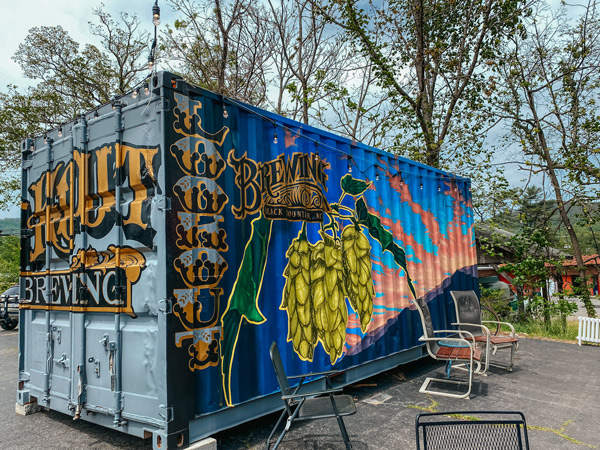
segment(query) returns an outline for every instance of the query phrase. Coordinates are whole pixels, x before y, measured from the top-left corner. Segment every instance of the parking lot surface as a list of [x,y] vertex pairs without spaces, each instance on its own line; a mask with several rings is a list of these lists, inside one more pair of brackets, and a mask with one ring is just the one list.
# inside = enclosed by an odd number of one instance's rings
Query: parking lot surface
[[[354,449],[416,449],[414,423],[417,413],[429,411],[453,411],[516,410],[524,413],[528,424],[530,445],[533,450],[577,450],[600,449],[599,401],[600,393],[600,346],[584,345],[522,338],[516,360],[516,367],[512,373],[492,368],[488,377],[475,376],[470,400],[423,395],[418,392],[425,377],[443,372],[443,365],[427,359],[401,366],[345,388],[357,401],[358,413],[345,419]],[[2,432],[0,442],[3,449],[151,449],[151,441],[130,436],[52,411],[43,411],[26,417],[15,414],[15,394],[17,379],[18,335],[16,331],[0,331],[0,420]],[[294,424],[280,448],[294,450],[322,450],[345,449],[335,419]],[[264,448],[267,437],[278,416],[273,414],[220,433],[214,436],[220,450]]]

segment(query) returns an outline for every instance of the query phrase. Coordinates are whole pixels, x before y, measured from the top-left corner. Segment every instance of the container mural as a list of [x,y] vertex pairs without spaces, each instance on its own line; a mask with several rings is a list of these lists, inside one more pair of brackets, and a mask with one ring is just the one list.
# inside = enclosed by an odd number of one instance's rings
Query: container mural
[[430,301],[434,323],[448,327],[455,317],[448,290],[476,287],[476,258],[468,180],[348,140],[189,85],[169,72],[157,73],[146,98],[123,97],[114,107],[108,105],[62,128],[62,139],[56,134],[23,142],[22,288],[20,384],[18,402],[35,401],[53,409],[136,435],[155,434],[155,448],[186,443],[279,408],[276,379],[267,353],[271,342],[276,340],[289,374],[338,368],[345,371],[342,385],[423,356],[420,323],[409,301],[421,295]]

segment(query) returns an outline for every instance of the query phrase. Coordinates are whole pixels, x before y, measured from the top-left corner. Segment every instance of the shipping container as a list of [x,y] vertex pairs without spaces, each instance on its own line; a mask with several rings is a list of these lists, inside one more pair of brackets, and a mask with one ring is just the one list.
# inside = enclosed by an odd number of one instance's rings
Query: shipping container
[[476,258],[471,201],[468,180],[335,135],[195,87],[169,72],[158,72],[143,87],[42,136],[22,142],[22,227],[20,336],[18,404],[37,404],[81,419],[138,436],[152,437],[154,448],[176,448],[283,407],[268,352],[271,342],[277,342],[288,374],[337,369],[343,372],[335,381],[342,386],[424,356],[420,322],[410,300],[423,295],[429,303],[435,327],[449,328],[455,314],[449,290],[477,289]]

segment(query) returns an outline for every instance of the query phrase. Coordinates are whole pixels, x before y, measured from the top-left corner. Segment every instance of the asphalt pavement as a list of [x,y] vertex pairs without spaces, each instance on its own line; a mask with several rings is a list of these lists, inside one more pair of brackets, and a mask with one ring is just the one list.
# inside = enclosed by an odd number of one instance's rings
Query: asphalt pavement
[[[353,395],[357,402],[358,413],[345,419],[353,446],[356,450],[416,449],[414,425],[417,413],[429,411],[459,411],[512,410],[524,412],[527,422],[531,450],[577,450],[600,449],[600,346],[575,344],[522,338],[512,373],[492,368],[487,377],[475,376],[470,400],[425,395],[418,392],[425,377],[442,373],[443,365],[427,358],[383,373],[346,388],[345,392]],[[4,449],[151,449],[151,442],[134,437],[50,411],[43,411],[26,417],[15,414],[15,394],[17,375],[18,333],[2,331],[0,337],[0,446]],[[286,450],[324,450],[345,449],[335,419],[295,423],[279,448]],[[219,449],[262,449],[278,415],[273,414],[215,435]]]

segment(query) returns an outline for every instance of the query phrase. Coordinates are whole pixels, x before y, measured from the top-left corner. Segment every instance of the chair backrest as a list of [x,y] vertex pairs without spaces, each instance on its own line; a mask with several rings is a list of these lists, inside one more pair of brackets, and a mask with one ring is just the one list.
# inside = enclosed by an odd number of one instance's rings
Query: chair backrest
[[[524,415],[520,412],[506,411],[460,411],[456,412],[431,413],[416,415],[416,426],[417,450],[447,450],[451,449],[470,450],[514,450],[529,449],[526,423]],[[469,416],[476,416],[479,420],[472,420]],[[465,416],[461,421],[460,416]]]
[[[430,311],[424,299],[421,296],[420,298],[414,299],[413,302],[418,310],[422,325],[425,338],[434,338],[434,329],[432,323]],[[440,347],[434,342],[427,341],[426,346],[430,354],[436,354]]]
[[290,392],[290,388],[287,376],[285,372],[278,348],[275,342],[272,342],[270,349],[270,356],[276,375],[278,382],[282,395],[288,395]]
[[[455,306],[457,323],[469,323],[481,325],[481,309],[479,300],[476,293],[472,290],[467,291],[451,291]],[[474,335],[482,335],[483,333],[481,328],[477,327],[472,327],[461,325],[459,329],[470,332]]]

